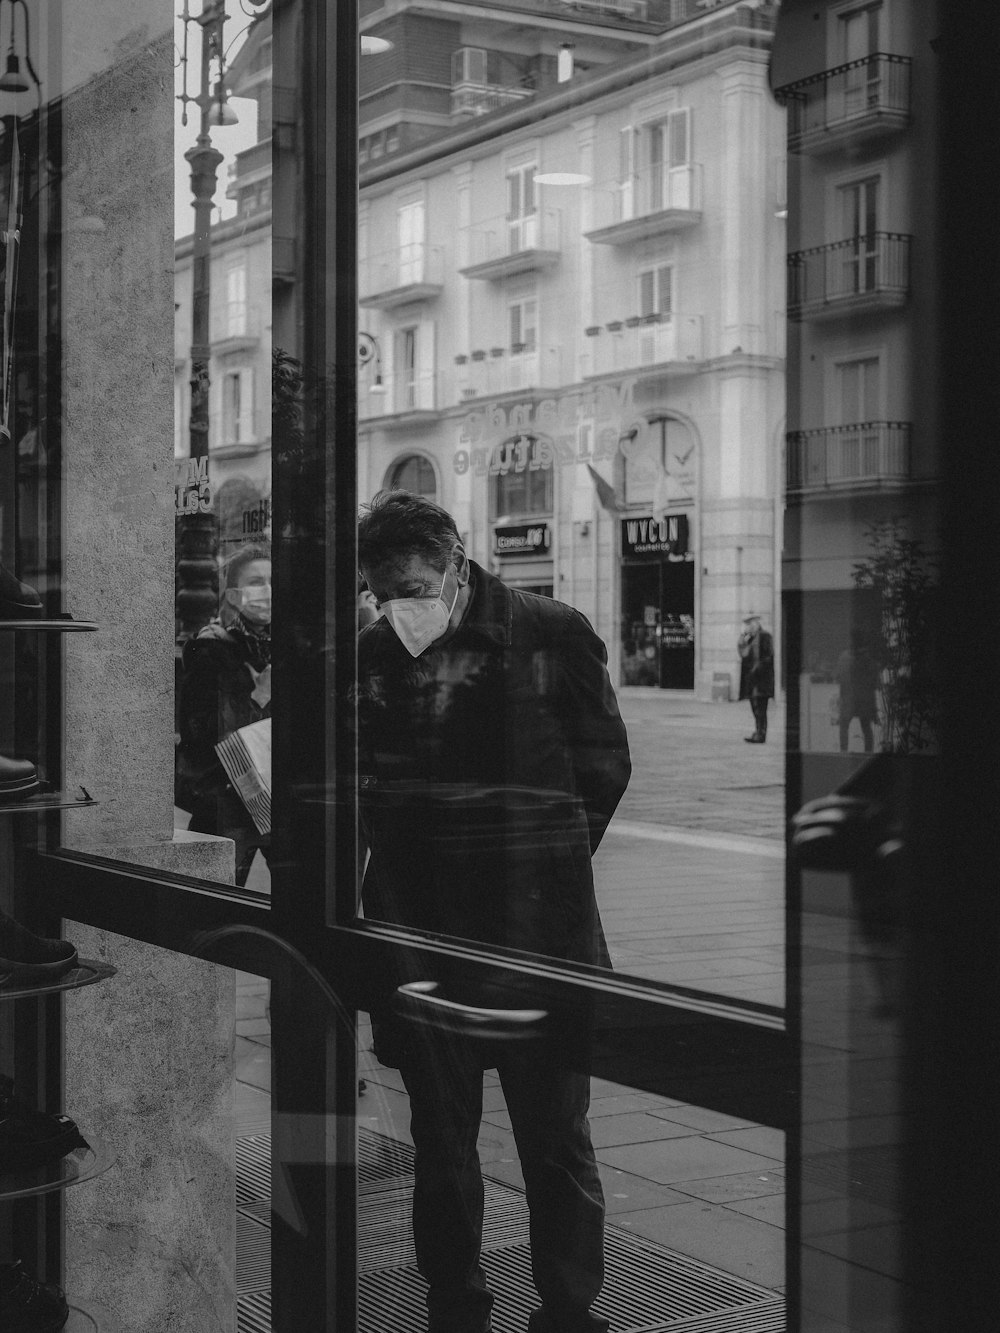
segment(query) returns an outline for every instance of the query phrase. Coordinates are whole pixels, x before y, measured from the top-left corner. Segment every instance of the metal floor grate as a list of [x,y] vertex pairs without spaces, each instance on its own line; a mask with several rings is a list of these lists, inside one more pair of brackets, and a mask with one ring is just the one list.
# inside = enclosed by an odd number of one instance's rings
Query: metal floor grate
[[[606,1228],[606,1282],[597,1309],[610,1320],[612,1333],[785,1333],[784,1300],[773,1292],[666,1248],[609,1223]],[[424,1333],[426,1326],[425,1285],[415,1266],[410,1228],[413,1148],[361,1127],[358,1144],[359,1184],[359,1333],[386,1333],[386,1310],[392,1310],[392,1333]],[[529,1312],[539,1304],[531,1277],[526,1205],[522,1191],[486,1176],[486,1219],[484,1229],[483,1265],[497,1298],[493,1313],[494,1333],[523,1333]],[[270,1182],[270,1137],[258,1135],[238,1141],[237,1158],[240,1173],[237,1254],[237,1287],[239,1294],[239,1333],[271,1333],[269,1284],[270,1244],[268,1199],[259,1193],[263,1181]]]
[[237,1325],[238,1333],[272,1333],[270,1291],[238,1296],[238,1321]]

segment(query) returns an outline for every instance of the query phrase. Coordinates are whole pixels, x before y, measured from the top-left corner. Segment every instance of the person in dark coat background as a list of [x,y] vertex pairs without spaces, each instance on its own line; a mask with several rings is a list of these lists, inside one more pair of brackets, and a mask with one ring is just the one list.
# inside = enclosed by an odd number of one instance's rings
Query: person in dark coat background
[[738,643],[741,665],[739,700],[749,699],[755,724],[754,732],[744,739],[749,743],[762,743],[766,742],[768,701],[774,697],[775,685],[773,640],[771,635],[762,629],[760,615],[753,612],[744,618],[744,629],[740,636]]
[[258,848],[267,856],[271,839],[258,831],[244,803],[231,784],[214,748],[216,743],[239,728],[271,716],[271,560],[269,547],[254,544],[240,547],[226,564],[218,617],[185,644],[182,656],[183,673],[180,698],[176,804],[191,811],[190,831],[230,838],[235,842],[235,884],[245,885]]
[[[359,560],[383,614],[360,635],[357,710],[362,827],[370,853],[361,890],[366,918],[579,962],[608,965],[609,959],[595,897],[591,860],[630,778],[627,737],[606,669],[606,648],[580,613],[558,601],[509,588],[469,559],[450,514],[424,498],[394,490],[377,496],[359,522]],[[591,1308],[602,1286],[604,1201],[588,1128],[589,1074],[561,1060],[558,1036],[514,1044],[488,1044],[470,1035],[436,1031],[392,1014],[387,989],[385,1010],[373,1014],[376,1056],[400,1069],[409,1098],[415,1155],[413,1230],[418,1266],[426,1281],[430,1333],[486,1333],[493,1301],[480,1262],[484,1189],[476,1147],[481,1120],[483,1070],[497,1067],[516,1139],[530,1212],[533,1274],[542,1305],[529,1318],[530,1333],[583,1333],[609,1327]]]

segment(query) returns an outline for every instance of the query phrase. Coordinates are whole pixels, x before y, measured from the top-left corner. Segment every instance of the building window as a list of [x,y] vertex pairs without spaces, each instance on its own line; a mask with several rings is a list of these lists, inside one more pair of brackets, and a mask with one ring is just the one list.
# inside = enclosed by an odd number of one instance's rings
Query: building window
[[388,489],[402,489],[433,501],[437,501],[437,483],[433,466],[427,459],[419,455],[410,455],[397,462],[390,470],[387,482]]
[[435,351],[435,326],[432,320],[398,329],[388,344],[391,349],[389,368],[392,386],[392,410],[396,412],[415,410],[434,410],[436,397]]
[[508,325],[510,350],[514,354],[535,352],[537,348],[537,300],[533,298],[510,303],[508,310]]
[[644,317],[656,315],[669,318],[672,308],[672,267],[668,265],[659,265],[642,271],[638,275],[638,313]]
[[625,220],[670,208],[691,208],[691,116],[689,108],[680,108],[659,119],[637,126],[627,125],[619,133],[619,190],[621,219]]
[[877,355],[838,362],[836,366],[836,389],[838,417],[837,424],[849,424],[875,421],[882,417],[880,359]]
[[250,367],[224,373],[222,384],[222,412],[220,444],[224,446],[249,443],[253,438],[253,372]]
[[475,48],[460,48],[452,54],[452,86],[462,84],[486,85],[487,80],[487,53],[485,49]]
[[398,281],[400,286],[421,282],[423,275],[424,241],[425,235],[425,209],[423,200],[416,200],[402,205],[397,211],[397,230],[399,250],[399,266]]
[[877,286],[879,263],[878,212],[879,181],[877,177],[871,177],[838,188],[841,235],[848,243],[838,249],[841,267],[839,291],[844,294],[872,291]]
[[226,274],[226,337],[235,337],[244,336],[248,331],[247,272],[244,264],[230,266]]
[[544,467],[531,467],[538,450],[538,442],[534,437],[522,436],[507,440],[497,451],[500,470],[493,480],[491,491],[492,519],[527,517],[553,513],[553,470],[551,464]]
[[538,225],[535,182],[537,165],[532,163],[507,171],[507,201],[508,251],[512,254],[537,247]]

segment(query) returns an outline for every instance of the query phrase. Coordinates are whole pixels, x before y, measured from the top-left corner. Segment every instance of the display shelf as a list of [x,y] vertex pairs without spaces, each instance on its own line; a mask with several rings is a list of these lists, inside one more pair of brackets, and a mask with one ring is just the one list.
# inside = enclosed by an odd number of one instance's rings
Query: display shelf
[[112,965],[93,960],[79,959],[76,965],[68,972],[51,982],[32,985],[22,982],[5,982],[3,973],[0,971],[0,1001],[35,997],[78,989],[106,980],[115,975],[117,970]]
[[95,632],[98,628],[97,622],[75,619],[69,615],[45,618],[7,619],[0,618],[0,632],[7,630],[36,630],[52,632]]
[[32,797],[16,801],[5,800],[0,796],[0,814],[30,814],[56,809],[84,807],[98,804],[81,785],[75,793],[56,791],[42,792]]
[[0,1202],[53,1193],[93,1179],[103,1174],[115,1164],[116,1156],[104,1141],[92,1137],[88,1139],[89,1147],[77,1149],[49,1165],[28,1170],[0,1173]]

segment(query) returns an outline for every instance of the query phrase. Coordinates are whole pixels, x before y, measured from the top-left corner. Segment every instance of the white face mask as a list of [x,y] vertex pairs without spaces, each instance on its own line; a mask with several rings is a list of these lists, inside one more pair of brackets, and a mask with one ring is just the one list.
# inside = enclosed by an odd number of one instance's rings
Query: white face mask
[[456,577],[454,594],[449,607],[444,600],[444,590],[450,571],[445,571],[440,592],[434,598],[403,598],[381,602],[381,611],[409,653],[415,658],[446,632],[458,597],[459,587]]
[[270,624],[272,605],[272,590],[270,584],[253,584],[242,588],[229,590],[229,600],[248,621],[259,624]]

